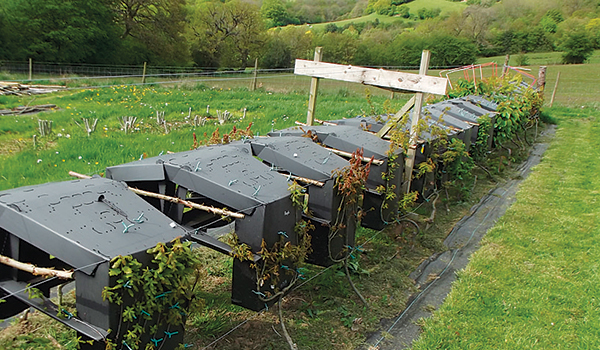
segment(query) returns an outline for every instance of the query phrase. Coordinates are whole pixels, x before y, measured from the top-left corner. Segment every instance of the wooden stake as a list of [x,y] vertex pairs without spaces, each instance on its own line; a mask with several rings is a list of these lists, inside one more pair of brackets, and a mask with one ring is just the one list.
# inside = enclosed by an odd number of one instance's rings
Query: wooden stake
[[555,97],[560,78],[561,73],[559,72],[558,71],[557,77],[553,91],[552,96],[551,95],[550,107],[552,107],[554,102]]
[[29,81],[33,80],[32,79],[32,73],[33,69],[32,58],[29,58]]
[[144,62],[143,69],[142,80],[142,84],[144,84],[146,79],[147,62]]
[[[227,210],[215,208],[211,206],[207,206],[184,200],[176,197],[172,197],[164,195],[128,187],[129,190],[139,195],[155,198],[168,201],[174,203],[181,204],[188,207],[212,213],[218,215],[228,216],[241,219],[245,218],[244,214],[232,212]],[[69,175],[81,179],[89,179],[92,177],[86,175],[77,173],[69,170]]]
[[255,64],[254,68],[252,85],[251,87],[251,91],[255,91],[257,87],[257,78],[258,62],[258,58],[255,59]]
[[[312,77],[311,81],[311,85],[309,95],[308,109],[307,118],[307,125],[311,127],[314,123],[315,110],[317,95],[319,80],[319,78]],[[314,60],[316,62],[320,62],[322,57],[322,47],[315,47]]]
[[32,264],[20,262],[18,261],[2,255],[0,255],[0,263],[7,265],[22,271],[28,272],[34,275],[38,276],[51,277],[55,277],[63,279],[73,279],[73,272],[71,271],[57,270],[49,268],[39,268]]
[[[415,104],[411,124],[409,148],[407,151],[407,156],[405,160],[405,173],[404,186],[405,184],[404,192],[406,193],[410,192],[412,178],[412,174],[414,166],[416,151],[418,137],[417,132],[417,128],[423,104],[424,93],[418,92],[415,96]],[[430,51],[424,50],[422,53],[419,75],[426,75],[427,73],[431,55]]]

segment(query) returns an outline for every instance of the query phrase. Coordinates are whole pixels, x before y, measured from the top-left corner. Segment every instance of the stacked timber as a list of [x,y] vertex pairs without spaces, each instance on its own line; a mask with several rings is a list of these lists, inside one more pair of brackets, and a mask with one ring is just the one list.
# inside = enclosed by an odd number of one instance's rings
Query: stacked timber
[[33,85],[23,84],[15,82],[0,82],[0,95],[33,95],[44,94],[59,91],[65,89],[65,86],[51,85]]

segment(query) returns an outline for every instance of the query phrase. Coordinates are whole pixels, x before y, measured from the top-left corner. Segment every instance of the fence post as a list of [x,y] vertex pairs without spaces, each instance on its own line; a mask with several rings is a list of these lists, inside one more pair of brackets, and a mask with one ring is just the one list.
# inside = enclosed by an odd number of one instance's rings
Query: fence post
[[540,66],[538,74],[538,79],[536,88],[543,94],[545,89],[546,81],[546,73],[547,67],[545,66]]
[[[415,96],[415,103],[411,122],[410,137],[409,148],[407,151],[407,156],[405,160],[405,179],[404,186],[405,184],[404,192],[409,193],[411,188],[412,174],[414,166],[418,138],[417,131],[418,124],[420,117],[423,104],[424,93],[418,92]],[[430,51],[424,49],[422,55],[419,73],[421,75],[426,75],[427,73],[431,55]]]
[[251,89],[251,91],[255,91],[257,87],[257,78],[258,62],[258,58],[255,59],[255,64],[254,68],[252,84]]
[[502,77],[504,77],[508,71],[510,56],[508,53],[505,57],[505,60],[504,65],[502,71]]
[[561,72],[558,72],[557,77],[553,91],[551,98],[550,105],[550,107],[552,107],[554,102],[555,97],[560,78]]
[[[311,85],[309,95],[308,109],[307,118],[307,125],[311,127],[314,123],[314,117],[318,88],[319,78],[312,77],[311,81]],[[322,57],[322,47],[315,47],[314,60],[316,62],[320,62]]]
[[33,67],[32,58],[29,58],[29,81],[33,80],[32,79]]
[[145,84],[146,76],[147,62],[144,62],[143,69],[142,80],[142,84]]

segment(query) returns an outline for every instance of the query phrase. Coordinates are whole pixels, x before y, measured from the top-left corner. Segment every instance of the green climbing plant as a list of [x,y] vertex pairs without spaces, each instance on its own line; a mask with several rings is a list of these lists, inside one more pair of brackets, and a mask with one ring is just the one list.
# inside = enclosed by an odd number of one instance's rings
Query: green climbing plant
[[[194,295],[200,272],[199,262],[190,247],[192,243],[177,239],[167,244],[160,243],[145,252],[151,256],[151,262],[146,266],[132,256],[118,256],[112,259],[108,275],[114,278],[114,285],[105,287],[102,293],[104,299],[120,307],[120,320],[117,328],[107,343],[106,349],[127,348],[133,350],[141,349],[148,350],[159,349],[163,343],[179,333],[178,329],[182,329],[188,314],[197,310],[204,304]],[[185,344],[179,344],[179,348],[184,348]]]
[[[250,246],[240,241],[238,236],[234,233],[228,236],[227,242],[232,248],[232,256],[240,261],[250,261],[250,268],[256,272],[256,290],[260,299],[266,303],[275,300],[289,291],[299,279],[304,277],[297,267],[301,265],[312,251],[310,231],[314,229],[314,225],[308,220],[300,220],[295,225],[294,232],[297,238],[297,244],[292,244],[283,233],[279,235],[279,240],[270,247],[263,238],[260,250],[255,253],[262,258],[254,263],[254,254]],[[296,209],[307,211],[307,203],[303,188],[294,181],[289,187],[291,201]],[[289,281],[284,288],[279,288],[282,275],[289,276]],[[266,283],[274,287],[269,290],[262,288]]]

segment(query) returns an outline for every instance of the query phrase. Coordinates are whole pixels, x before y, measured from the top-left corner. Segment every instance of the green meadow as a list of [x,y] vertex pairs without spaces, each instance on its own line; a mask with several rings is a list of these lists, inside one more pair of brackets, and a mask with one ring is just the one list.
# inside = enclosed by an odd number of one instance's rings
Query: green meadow
[[[543,161],[521,186],[517,201],[484,240],[481,248],[462,272],[446,302],[431,319],[423,321],[424,333],[413,349],[458,349],[597,348],[599,323],[597,257],[598,236],[599,148],[600,115],[595,108],[599,102],[598,79],[600,64],[597,52],[590,64],[569,66],[550,65],[553,55],[530,59],[537,64],[549,64],[546,106],[558,71],[561,77],[554,108],[545,107],[545,113],[558,121],[558,131]],[[202,142],[218,129],[220,134],[250,125],[255,136],[290,126],[306,119],[309,79],[282,74],[259,76],[260,88],[253,92],[248,91],[249,77],[240,75],[240,79],[205,78],[201,81],[137,86],[127,84],[95,89],[76,88],[47,96],[0,96],[0,107],[9,108],[20,105],[57,104],[56,110],[39,114],[0,116],[0,189],[68,179],[70,170],[86,174],[101,174],[106,167],[164,153],[188,150],[193,147],[193,134]],[[353,280],[371,305],[367,310],[354,294],[341,270],[310,267],[306,275],[315,278],[284,300],[284,315],[287,328],[301,349],[354,349],[364,344],[365,335],[378,329],[381,318],[393,318],[401,311],[414,287],[407,275],[427,256],[444,249],[442,241],[452,226],[495,182],[480,171],[471,200],[445,202],[450,211],[440,210],[433,226],[412,242],[393,229],[381,232],[359,229],[358,240],[366,249],[353,268]],[[220,349],[280,349],[287,346],[279,331],[276,309],[259,315],[230,304],[231,258],[206,249],[197,251],[207,264],[202,276],[205,281],[198,296],[206,302],[203,312],[189,317],[187,342],[195,349],[202,349],[236,326],[242,325],[214,346]],[[325,120],[398,110],[409,96],[398,94],[391,100],[388,92],[370,88],[372,96],[368,99],[363,86],[322,81],[317,108],[317,118]],[[18,322],[0,334],[0,348],[29,349],[54,349],[53,338],[65,349],[76,349],[75,333],[38,315],[31,315],[28,323]],[[53,120],[53,135],[40,137],[37,120]],[[89,135],[79,125],[85,120],[98,120],[96,130]],[[122,116],[137,118],[126,134],[119,120]],[[232,117],[221,125],[217,119],[217,111],[229,111]],[[418,214],[429,216],[432,206],[425,204],[418,208]],[[157,112],[164,113],[167,129],[157,123]],[[203,119],[205,125],[196,125],[194,120]],[[537,66],[531,66],[533,75],[537,76]]]

